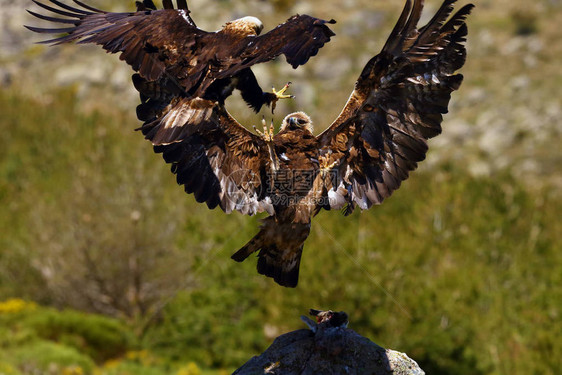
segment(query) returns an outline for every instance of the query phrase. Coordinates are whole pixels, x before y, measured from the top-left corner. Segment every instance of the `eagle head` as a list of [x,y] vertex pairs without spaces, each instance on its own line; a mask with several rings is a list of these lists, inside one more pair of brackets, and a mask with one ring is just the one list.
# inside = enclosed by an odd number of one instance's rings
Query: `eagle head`
[[296,112],[288,115],[284,118],[281,126],[280,131],[286,130],[294,130],[303,128],[308,130],[311,133],[313,133],[313,126],[312,121],[306,113],[302,112]]
[[243,36],[254,35],[259,35],[264,27],[262,22],[258,18],[250,16],[247,16],[227,23],[223,30],[231,33],[238,34]]

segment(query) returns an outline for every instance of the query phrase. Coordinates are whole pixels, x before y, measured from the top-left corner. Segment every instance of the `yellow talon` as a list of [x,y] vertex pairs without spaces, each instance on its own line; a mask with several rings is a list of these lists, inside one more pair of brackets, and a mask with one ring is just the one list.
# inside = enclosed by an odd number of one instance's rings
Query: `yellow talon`
[[275,133],[274,132],[274,124],[272,118],[271,123],[268,130],[265,118],[264,116],[262,119],[263,132],[259,130],[254,125],[253,127],[256,132],[266,143],[268,149],[270,160],[271,177],[270,182],[270,188],[272,192],[274,188],[274,177],[279,169],[279,160],[275,150],[275,146],[273,141]]
[[293,95],[286,95],[284,94],[291,84],[291,82],[288,82],[281,90],[277,91],[276,91],[274,87],[272,87],[272,91],[275,96],[271,103],[272,110],[272,114],[274,112],[276,105],[277,101],[281,99],[290,99],[296,97]]
[[277,92],[273,86],[272,90],[273,94],[275,94],[278,100],[279,99],[285,99],[294,98],[294,96],[292,95],[286,95],[284,94],[291,84],[291,81],[284,85],[284,87],[280,90],[278,91]]
[[[270,124],[269,132],[270,134],[270,138],[273,139],[274,134],[274,130],[273,117]],[[264,122],[265,124],[265,119]]]
[[269,128],[269,130],[266,124],[265,117],[262,120],[263,132],[259,130],[258,130],[256,126],[252,126],[258,135],[264,139],[264,141],[269,143],[273,141],[274,133],[274,129],[273,118]]
[[325,177],[328,172],[338,164],[338,160],[335,161],[330,164],[328,164],[329,159],[328,155],[323,157],[321,155],[319,162],[320,160],[320,172],[322,177]]

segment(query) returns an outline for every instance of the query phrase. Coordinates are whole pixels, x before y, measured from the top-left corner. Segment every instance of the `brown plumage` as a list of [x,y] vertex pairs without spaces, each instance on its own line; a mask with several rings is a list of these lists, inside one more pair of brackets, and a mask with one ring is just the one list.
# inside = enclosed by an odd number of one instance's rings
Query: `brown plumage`
[[218,206],[227,213],[236,210],[244,214],[268,213],[258,234],[231,257],[240,262],[255,252],[258,256],[258,272],[270,277],[282,286],[295,287],[298,282],[299,267],[304,243],[310,232],[311,219],[322,209],[343,209],[347,215],[356,207],[366,209],[390,196],[426,156],[428,139],[441,133],[442,114],[446,114],[451,92],[459,88],[463,77],[455,72],[464,65],[466,57],[465,43],[467,32],[465,20],[474,5],[466,5],[450,18],[455,0],[446,0],[426,26],[417,28],[423,5],[423,0],[407,0],[403,11],[381,52],[366,64],[345,107],[334,123],[318,136],[314,136],[311,119],[303,111],[287,115],[278,134],[253,134],[233,119],[219,100],[176,95],[163,106],[153,108],[140,130],[153,143],[155,152],[163,155],[187,193],[193,193],[197,201],[206,202],[210,209]]
[[197,28],[191,17],[185,0],[177,1],[178,9],[174,9],[171,0],[163,1],[164,9],[157,10],[152,1],[137,2],[137,11],[130,13],[114,13],[102,11],[75,0],[78,7],[72,7],[57,0],[33,1],[39,6],[63,18],[48,16],[29,11],[32,15],[48,21],[68,25],[62,28],[42,28],[26,26],[30,30],[40,33],[65,34],[40,43],[57,44],[70,42],[99,44],[108,52],[121,54],[120,59],[128,63],[138,74],[133,77],[135,86],[140,93],[143,103],[139,108],[139,119],[145,122],[152,109],[166,106],[174,96],[197,97],[222,102],[237,88],[242,91],[243,98],[257,113],[264,104],[269,105],[278,99],[275,94],[263,92],[250,69],[252,65],[269,61],[283,54],[294,69],[306,63],[334,34],[326,25],[335,21],[326,21],[306,15],[296,15],[264,35],[259,35],[263,28],[261,21],[254,17],[245,17],[228,23],[218,32],[208,32]]
[[178,182],[200,202],[206,202],[210,208],[219,206],[227,213],[236,210],[249,215],[264,211],[272,215],[265,219],[258,234],[231,257],[240,262],[253,253],[258,253],[258,272],[272,278],[282,286],[296,287],[304,240],[309,236],[311,220],[321,209],[344,209],[345,214],[351,213],[356,206],[366,209],[390,196],[426,156],[428,139],[441,133],[442,114],[446,114],[451,92],[459,88],[463,77],[455,72],[465,63],[466,18],[474,5],[466,5],[450,18],[455,0],[446,0],[431,21],[425,27],[417,28],[423,5],[421,0],[408,1],[396,25],[381,52],[366,64],[345,107],[334,123],[318,136],[314,136],[310,118],[300,111],[286,116],[278,134],[253,134],[236,122],[219,102],[198,100],[179,100],[161,111],[154,121],[146,122],[141,129],[147,138],[172,166]]

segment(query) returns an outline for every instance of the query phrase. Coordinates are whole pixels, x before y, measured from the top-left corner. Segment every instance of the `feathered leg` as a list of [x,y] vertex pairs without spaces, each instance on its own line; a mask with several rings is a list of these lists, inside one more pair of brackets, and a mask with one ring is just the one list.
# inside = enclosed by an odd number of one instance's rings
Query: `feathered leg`
[[272,93],[264,92],[259,85],[255,76],[251,70],[247,68],[238,73],[236,77],[238,79],[236,87],[241,93],[243,99],[256,113],[260,111],[263,105],[270,106],[272,107],[272,113],[275,108],[275,105],[278,100],[292,98],[295,96],[285,94],[286,90],[289,88],[290,82],[285,85],[281,90],[277,91],[274,88]]

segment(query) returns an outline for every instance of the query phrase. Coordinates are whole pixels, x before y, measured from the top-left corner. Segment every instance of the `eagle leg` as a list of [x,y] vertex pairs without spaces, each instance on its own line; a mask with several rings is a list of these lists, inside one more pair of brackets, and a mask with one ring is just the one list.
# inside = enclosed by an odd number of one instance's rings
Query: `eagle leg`
[[273,142],[274,133],[274,129],[273,120],[270,125],[269,130],[266,124],[265,117],[263,117],[262,120],[263,132],[257,129],[258,128],[254,125],[253,127],[256,132],[265,142],[269,144]]
[[265,141],[267,145],[270,158],[271,176],[272,177],[270,181],[271,185],[270,187],[273,189],[274,181],[273,177],[279,169],[279,160],[275,151],[275,147],[273,142],[274,134],[274,129],[273,118],[268,130],[268,126],[267,128],[265,117],[263,117],[262,120],[263,132],[258,130],[256,126],[253,127],[257,134]]
[[339,164],[339,160],[337,160],[329,164],[328,163],[328,158],[326,158],[324,162],[320,166],[320,172],[322,177],[325,177],[335,166]]
[[285,85],[281,90],[277,91],[276,91],[274,87],[272,87],[272,91],[274,95],[273,100],[272,98],[271,103],[272,113],[273,113],[276,107],[276,104],[278,100],[283,99],[290,99],[296,97],[293,95],[286,95],[285,93],[291,84],[291,82],[289,82],[285,84]]

